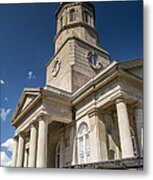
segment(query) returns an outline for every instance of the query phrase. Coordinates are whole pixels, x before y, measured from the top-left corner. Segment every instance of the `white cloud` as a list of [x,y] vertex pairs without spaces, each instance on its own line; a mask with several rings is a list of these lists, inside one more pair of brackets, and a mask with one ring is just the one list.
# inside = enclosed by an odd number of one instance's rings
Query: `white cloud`
[[11,109],[10,108],[6,109],[4,108],[0,108],[0,117],[4,122],[6,120],[7,116],[11,111]]
[[29,80],[34,79],[37,77],[32,73],[34,72],[30,71],[28,73],[28,78]]
[[[12,157],[10,156],[12,156],[13,146],[13,140],[14,139],[11,138],[7,139],[3,144],[2,142],[1,147],[5,148],[3,149],[5,150],[1,151],[0,157],[1,161],[1,166],[11,166],[11,161]],[[7,152],[7,151],[9,151],[8,155]],[[10,154],[12,155],[9,155]]]
[[8,151],[12,152],[13,148],[13,142],[14,142],[12,138],[7,139],[3,144],[2,142],[1,147],[7,148]]
[[3,84],[1,85],[5,84],[4,80],[0,79],[0,84]]
[[9,98],[5,97],[5,101],[8,101],[8,99]]
[[2,151],[0,155],[1,162],[1,166],[5,166],[3,167],[7,166],[11,166],[11,158],[5,153],[7,152]]

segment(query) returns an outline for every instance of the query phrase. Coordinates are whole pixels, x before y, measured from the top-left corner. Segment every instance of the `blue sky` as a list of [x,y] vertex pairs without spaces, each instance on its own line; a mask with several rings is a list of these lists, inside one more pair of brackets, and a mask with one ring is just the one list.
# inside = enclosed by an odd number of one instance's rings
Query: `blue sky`
[[[0,33],[0,83],[1,87],[0,91],[1,109],[1,142],[3,143],[9,138],[13,136],[14,130],[10,124],[10,120],[24,87],[43,87],[45,84],[45,66],[54,53],[54,45],[53,40],[56,29],[55,13],[60,3],[35,3],[33,4],[12,4],[0,5],[0,26],[1,24]],[[96,28],[99,34],[100,46],[110,52],[111,56],[111,60],[115,60],[122,61],[143,56],[143,25],[142,21],[143,17],[143,1],[123,1],[121,2],[98,2],[94,3],[96,12],[96,23],[95,21]]]

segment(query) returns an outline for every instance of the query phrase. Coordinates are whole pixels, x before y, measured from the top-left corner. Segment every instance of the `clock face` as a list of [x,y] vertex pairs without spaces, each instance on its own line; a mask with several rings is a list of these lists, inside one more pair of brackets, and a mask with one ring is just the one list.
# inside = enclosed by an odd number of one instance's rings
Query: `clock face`
[[52,72],[54,77],[57,75],[60,69],[60,64],[61,64],[59,60],[56,60],[54,64]]
[[90,52],[92,51],[89,52],[87,57],[90,65],[93,69],[99,69],[103,66],[102,65],[98,60],[98,57],[96,53],[94,52]]
[[92,55],[89,57],[90,64],[94,66],[96,66],[97,62],[97,59],[95,55],[94,54],[90,54]]

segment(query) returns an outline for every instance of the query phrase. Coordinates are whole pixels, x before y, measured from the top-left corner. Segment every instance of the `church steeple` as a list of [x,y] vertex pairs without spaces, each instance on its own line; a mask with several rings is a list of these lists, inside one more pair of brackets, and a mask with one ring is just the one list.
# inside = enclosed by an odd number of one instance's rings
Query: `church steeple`
[[56,33],[54,40],[55,44],[55,51],[54,55],[48,64],[47,69],[46,86],[52,86],[63,90],[71,93],[75,91],[88,81],[93,77],[106,66],[110,63],[109,58],[109,53],[99,47],[98,42],[98,34],[96,30],[94,25],[95,17],[95,12],[94,5],[89,2],[71,2],[67,3],[62,3],[59,7],[56,13],[57,24]]
[[57,28],[55,38],[54,37],[55,43],[55,52],[59,49],[66,40],[71,37],[76,37],[82,40],[92,44],[94,45],[98,45],[98,34],[95,29],[94,25],[95,15],[95,11],[94,6],[92,3],[88,2],[73,2],[65,3],[67,2],[63,3],[62,3],[56,13],[57,24]]

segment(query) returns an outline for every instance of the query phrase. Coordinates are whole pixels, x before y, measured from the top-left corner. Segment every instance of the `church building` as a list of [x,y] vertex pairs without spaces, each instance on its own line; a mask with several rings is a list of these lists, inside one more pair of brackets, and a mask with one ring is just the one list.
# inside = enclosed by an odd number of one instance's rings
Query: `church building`
[[95,11],[93,3],[89,2],[67,2],[61,3],[56,13],[57,27],[54,39],[55,47],[55,53],[46,66],[46,82],[44,88],[25,88],[20,98],[13,116],[11,122],[15,128],[13,153],[12,162],[12,167],[54,168],[77,168],[128,169],[132,168],[140,170],[143,166],[143,60],[140,58],[122,62],[114,61],[110,62],[110,54],[99,46],[98,33],[95,28]]

